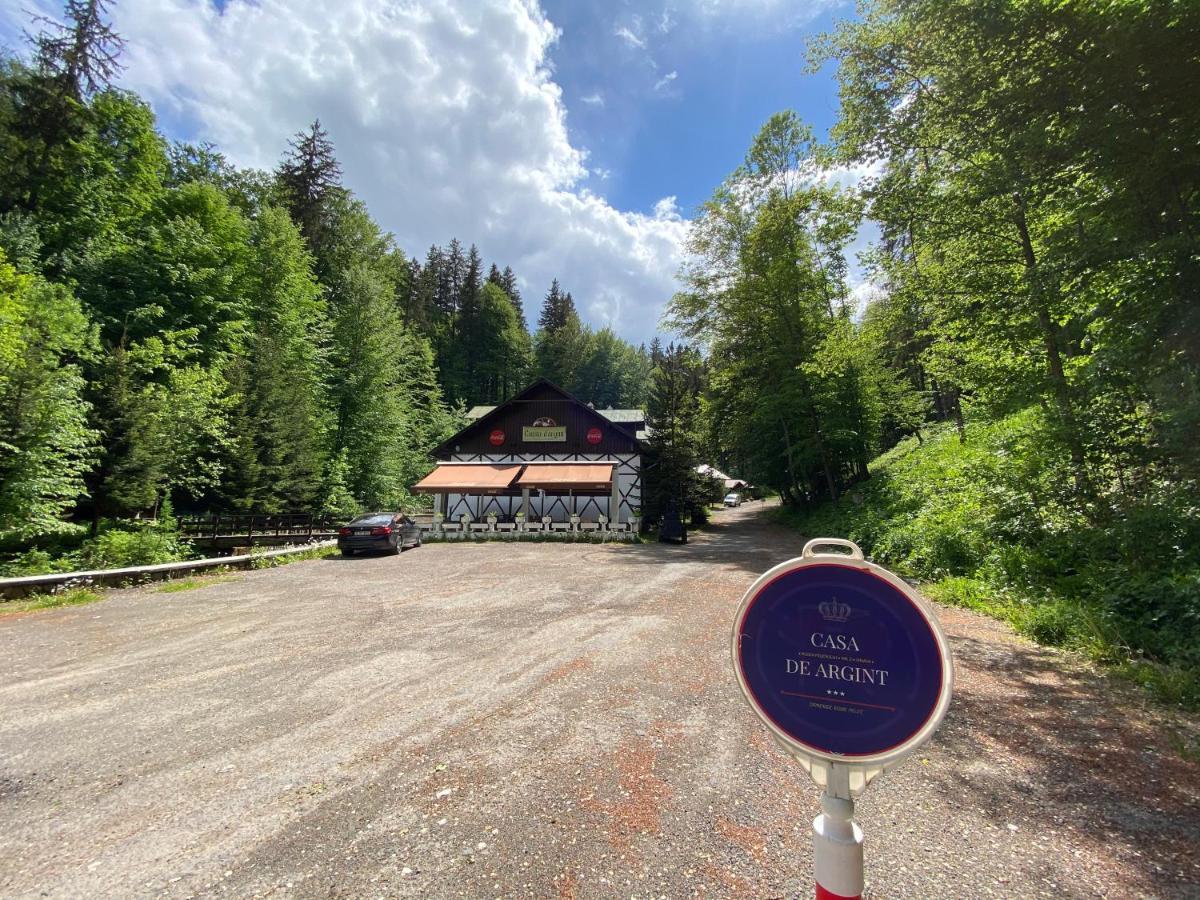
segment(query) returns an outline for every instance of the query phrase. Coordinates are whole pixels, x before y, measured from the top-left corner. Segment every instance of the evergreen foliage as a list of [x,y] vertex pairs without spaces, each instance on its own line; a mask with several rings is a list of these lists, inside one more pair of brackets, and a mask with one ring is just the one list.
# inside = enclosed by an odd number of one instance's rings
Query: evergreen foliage
[[[444,398],[427,328],[441,296],[429,297],[420,266],[405,258],[340,182],[341,172],[331,140],[318,122],[296,137],[275,174],[236,169],[211,144],[166,146],[145,103],[108,83],[119,70],[120,39],[109,27],[103,1],[72,0],[63,26],[46,22],[30,63],[5,58],[0,75],[0,542],[33,567],[179,555],[169,509],[352,512],[366,505],[397,506],[411,500],[406,489],[428,470],[427,451],[459,427],[461,416]],[[452,304],[486,329],[498,316],[505,359],[522,356],[521,336],[512,334],[515,311],[507,295],[480,306],[482,261],[474,248],[464,259]],[[62,542],[74,522],[91,521],[92,538],[74,550]],[[495,349],[481,332],[474,348],[482,360]],[[154,533],[122,522],[155,520]],[[523,358],[511,364],[528,370],[527,334]],[[517,368],[508,382],[488,390],[513,390]]]
[[700,400],[704,385],[704,365],[698,353],[686,346],[670,344],[651,373],[647,410],[648,442],[643,490],[644,513],[650,521],[656,521],[672,510],[682,518],[690,516],[694,524],[705,522],[708,486],[697,470],[701,462]]
[[[541,358],[527,328],[517,276],[510,266],[486,265],[478,247],[457,240],[430,248],[423,262],[405,256],[344,185],[335,146],[319,120],[292,137],[274,173],[238,169],[209,143],[167,145],[144,101],[115,87],[123,42],[109,25],[106,0],[67,0],[63,23],[42,19],[28,61],[5,55],[0,72],[0,544],[31,568],[112,559],[155,558],[180,552],[172,526],[128,526],[128,522],[169,521],[169,510],[351,513],[364,507],[395,507],[414,502],[407,491],[431,466],[427,451],[462,426],[462,405],[502,402],[542,373],[604,405],[640,403],[649,366],[645,356],[607,330],[595,333],[581,325],[572,298],[556,289],[555,316],[568,324],[540,334]],[[91,525],[86,547],[63,544],[83,523]]]
[[324,261],[321,253],[329,224],[330,199],[340,191],[341,168],[336,158],[333,145],[319,121],[315,119],[308,131],[297,134],[290,142],[290,151],[279,165],[277,179],[291,215],[314,253]]

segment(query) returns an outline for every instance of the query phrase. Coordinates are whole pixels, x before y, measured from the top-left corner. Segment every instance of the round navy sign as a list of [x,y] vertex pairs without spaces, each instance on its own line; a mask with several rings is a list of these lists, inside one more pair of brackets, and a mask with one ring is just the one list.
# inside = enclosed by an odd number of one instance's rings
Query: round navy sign
[[929,736],[944,714],[949,701],[951,673],[948,649],[939,627],[920,599],[898,577],[864,561],[854,545],[855,557],[810,554],[814,542],[805,548],[805,556],[772,570],[757,581],[744,598],[735,628],[734,659],[740,682],[755,711],[788,743],[800,751],[828,759],[881,762],[903,755]]

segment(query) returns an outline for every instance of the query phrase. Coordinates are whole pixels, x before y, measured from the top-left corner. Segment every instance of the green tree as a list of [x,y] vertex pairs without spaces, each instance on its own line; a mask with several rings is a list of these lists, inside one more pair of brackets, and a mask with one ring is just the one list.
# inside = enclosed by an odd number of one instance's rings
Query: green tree
[[402,504],[408,496],[408,487],[428,470],[428,450],[451,432],[459,420],[446,408],[435,373],[432,352],[428,340],[405,326],[396,300],[398,268],[392,240],[377,227],[361,202],[347,195],[334,201],[327,244],[329,307],[331,331],[328,365],[337,376],[329,386],[333,420],[324,495],[337,497],[344,488],[362,506],[387,507]]
[[345,482],[351,494],[365,507],[385,508],[399,504],[406,493],[405,473],[409,455],[420,451],[409,443],[409,407],[398,369],[409,337],[391,300],[388,283],[366,263],[359,263],[340,275],[334,292],[331,364],[341,375],[333,390],[336,429],[334,436],[335,456],[343,454],[346,465]]
[[475,354],[475,380],[476,394],[472,399],[480,402],[494,404],[507,399],[525,386],[533,363],[530,337],[522,326],[510,299],[499,286],[489,281],[479,293],[476,328],[480,337]]
[[313,122],[307,131],[298,132],[289,143],[290,149],[277,169],[277,179],[291,215],[318,261],[318,271],[324,276],[326,244],[332,225],[330,219],[337,214],[332,202],[344,198],[345,193],[341,186],[342,171],[327,132],[322,128],[319,119]]
[[311,510],[319,500],[327,439],[324,378],[327,317],[321,290],[312,277],[312,260],[299,233],[284,210],[269,207],[261,211],[251,227],[250,244],[252,253],[247,265],[248,325],[243,349],[229,365],[227,375],[236,404],[231,414],[232,457],[221,491],[235,507],[264,512]]
[[76,359],[93,351],[94,333],[77,300],[63,287],[48,284],[37,276],[17,273],[0,252],[0,537],[28,539],[63,529],[63,518],[85,491],[83,476],[91,462],[97,434],[88,426],[88,407],[83,398],[84,380]]
[[1069,460],[1076,503],[1103,515],[1102,485],[1112,481],[1150,485],[1151,467],[1194,469],[1195,454],[1178,440],[1182,428],[1197,428],[1197,312],[1197,217],[1200,209],[1200,123],[1190,111],[1190,86],[1200,79],[1200,62],[1191,50],[1200,36],[1200,8],[1186,4],[1072,2],[1013,4],[887,2],[875,3],[862,23],[845,27],[827,43],[824,57],[838,60],[844,115],[834,132],[843,158],[886,165],[870,201],[886,237],[881,269],[894,292],[919,305],[932,339],[920,362],[940,383],[964,391],[985,416],[1034,402],[1047,407],[1053,439]]
[[671,344],[651,375],[647,413],[647,424],[649,431],[643,500],[647,516],[654,520],[672,508],[682,517],[690,514],[694,521],[703,521],[706,516],[707,487],[696,470],[700,462],[700,398],[704,385],[703,362],[697,353],[685,346]]
[[575,385],[578,370],[587,348],[588,336],[575,308],[573,299],[569,293],[563,293],[556,278],[547,294],[539,320],[539,329],[534,339],[535,353],[539,375],[569,390]]
[[710,385],[705,404],[710,445],[717,459],[735,461],[751,481],[776,488],[787,502],[810,502],[823,495],[836,501],[847,484],[867,476],[866,464],[878,435],[878,405],[870,402],[866,364],[849,309],[843,249],[851,238],[860,210],[855,198],[800,176],[820,163],[809,132],[791,112],[773,115],[753,142],[745,162],[715,193],[693,225],[684,275],[685,290],[674,296],[667,323],[709,347]]
[[157,509],[163,498],[174,491],[182,499],[198,500],[218,485],[226,455],[228,394],[225,369],[243,348],[248,322],[249,227],[241,214],[214,186],[192,183],[167,193],[127,242],[81,268],[80,293],[99,329],[103,352],[88,370],[96,426],[104,436],[104,453],[90,477],[96,517],[107,511],[126,513]]

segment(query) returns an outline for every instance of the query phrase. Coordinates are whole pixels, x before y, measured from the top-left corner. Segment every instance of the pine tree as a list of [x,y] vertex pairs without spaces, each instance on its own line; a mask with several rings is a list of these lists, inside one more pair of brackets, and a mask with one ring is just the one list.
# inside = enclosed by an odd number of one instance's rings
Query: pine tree
[[524,312],[522,298],[517,285],[517,279],[511,267],[506,266],[501,276],[500,285],[505,292],[516,311],[521,328],[527,331],[528,327]]
[[35,36],[27,35],[35,50],[34,68],[11,80],[7,86],[14,102],[12,131],[20,142],[1,156],[9,156],[2,181],[10,182],[0,188],[0,212],[16,206],[32,212],[41,206],[43,192],[68,172],[79,173],[79,160],[58,159],[86,135],[91,118],[87,100],[108,87],[121,68],[119,57],[125,43],[106,20],[108,0],[67,0],[64,23],[40,15],[34,19],[46,29]]
[[705,502],[707,489],[695,471],[700,462],[700,396],[703,383],[703,364],[698,353],[683,345],[666,348],[652,374],[647,407],[647,424],[650,431],[646,470],[647,476],[643,498],[648,517],[657,518],[673,508],[681,517],[690,514],[694,522],[706,518]]
[[554,332],[568,325],[572,316],[578,318],[570,293],[564,294],[557,279],[554,279],[544,301],[543,307],[539,320],[539,329],[543,331]]
[[64,23],[40,15],[35,20],[50,29],[30,38],[35,47],[37,67],[57,80],[66,94],[79,103],[86,97],[106,88],[123,67],[118,59],[125,43],[107,21],[109,0],[66,0]]
[[467,262],[461,289],[459,304],[460,308],[469,303],[474,302],[482,286],[482,260],[476,245],[472,244],[469,249],[467,257]]
[[324,403],[323,370],[327,323],[325,305],[311,269],[313,263],[298,232],[285,211],[268,207],[260,212],[251,232],[252,255],[247,290],[251,305],[245,351],[231,368],[229,377],[238,400],[232,426],[236,451],[222,489],[234,506],[261,512],[305,511],[319,502],[327,426]]
[[651,341],[649,352],[649,357],[651,366],[656,367],[662,362],[663,356],[663,352],[661,340],[656,336]]
[[289,211],[313,253],[322,261],[322,249],[329,223],[328,203],[332,195],[341,191],[341,168],[335,156],[333,144],[317,118],[308,130],[297,133],[289,143],[290,149],[277,170],[277,178],[286,199]]
[[407,335],[389,295],[388,284],[365,261],[338,275],[333,316],[332,366],[341,375],[333,393],[335,414],[334,459],[343,454],[347,467],[345,478],[350,493],[365,506],[384,508],[398,503],[405,490],[403,475],[408,423],[398,377],[396,350]]
[[405,262],[404,289],[397,295],[406,325],[422,334],[429,335],[432,325],[432,308],[427,302],[429,298],[426,293],[424,272],[419,260],[414,255]]
[[443,265],[441,269],[439,281],[438,304],[439,310],[445,318],[449,319],[458,311],[466,269],[466,264],[461,243],[457,238],[452,238],[448,247],[443,253]]
[[562,292],[559,282],[555,278],[546,297],[539,322],[539,330],[535,339],[535,349],[539,374],[567,390],[575,390],[577,373],[586,356],[589,333],[583,326],[576,311],[570,294]]
[[440,321],[443,311],[439,301],[439,292],[444,264],[444,256],[440,247],[432,244],[426,254],[425,261],[421,269],[417,284],[418,304],[427,311],[431,330]]

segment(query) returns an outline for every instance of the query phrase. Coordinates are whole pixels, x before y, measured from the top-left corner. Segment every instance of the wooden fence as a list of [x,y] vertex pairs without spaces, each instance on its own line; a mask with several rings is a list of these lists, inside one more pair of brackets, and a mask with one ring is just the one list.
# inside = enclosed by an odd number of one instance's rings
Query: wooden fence
[[179,520],[181,535],[198,545],[226,546],[299,543],[335,537],[340,521],[328,516],[305,513],[287,514],[216,514],[200,517],[184,517]]

